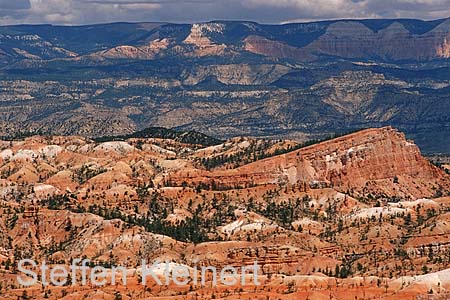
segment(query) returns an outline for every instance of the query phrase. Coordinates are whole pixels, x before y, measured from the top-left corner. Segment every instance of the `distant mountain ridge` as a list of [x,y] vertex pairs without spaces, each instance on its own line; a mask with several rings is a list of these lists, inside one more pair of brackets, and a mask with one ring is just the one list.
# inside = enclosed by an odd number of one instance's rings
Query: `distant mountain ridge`
[[[409,60],[418,61],[449,58],[450,52],[448,38],[450,31],[450,19],[427,21],[405,19],[391,20],[343,20],[285,24],[281,25],[267,25],[250,22],[216,21],[194,24],[149,23],[121,23],[81,26],[22,25],[0,27],[1,57],[12,60],[19,59],[47,59],[80,57],[88,55],[111,58],[136,58],[147,59],[157,55],[199,55],[211,54],[220,55],[226,53],[232,55],[245,52],[273,57],[280,57],[303,61],[315,61],[331,56],[346,58],[356,58],[375,59],[383,61],[394,61]],[[402,45],[402,54],[397,53],[396,45]],[[188,52],[193,48],[199,48],[193,54]]]
[[343,20],[275,25],[267,25],[243,21],[216,21],[192,24],[146,23],[122,23],[80,26],[22,25],[0,27],[0,136],[14,136],[21,132],[42,132],[52,134],[94,137],[127,135],[150,127],[162,127],[185,131],[196,131],[222,139],[240,136],[292,139],[302,142],[361,128],[391,126],[403,131],[418,144],[424,153],[450,153],[450,101],[450,19],[430,21],[400,19],[396,20]]
[[196,145],[206,146],[210,146],[217,145],[223,143],[223,141],[217,139],[203,134],[199,132],[193,131],[186,131],[186,132],[169,129],[161,127],[151,127],[137,132],[126,135],[109,137],[103,137],[95,139],[97,142],[119,140],[124,140],[132,138],[151,138],[168,139],[172,139],[177,142]]

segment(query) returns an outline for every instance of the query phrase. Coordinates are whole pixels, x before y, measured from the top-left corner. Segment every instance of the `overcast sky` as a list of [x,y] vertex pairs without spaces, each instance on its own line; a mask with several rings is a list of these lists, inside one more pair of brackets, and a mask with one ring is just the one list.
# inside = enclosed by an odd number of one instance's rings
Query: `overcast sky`
[[249,20],[264,23],[276,23],[344,18],[409,18],[432,19],[445,18],[450,16],[450,0],[78,0],[0,0],[0,24],[35,23],[68,24],[86,24],[125,21],[135,22],[142,21],[162,21],[182,23],[187,23],[214,20]]

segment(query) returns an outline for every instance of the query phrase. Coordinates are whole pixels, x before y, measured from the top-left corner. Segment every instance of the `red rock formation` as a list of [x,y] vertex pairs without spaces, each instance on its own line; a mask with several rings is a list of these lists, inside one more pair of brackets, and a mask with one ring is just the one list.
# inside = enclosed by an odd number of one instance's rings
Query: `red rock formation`
[[197,49],[192,53],[188,53],[188,56],[198,56],[219,55],[223,55],[227,48],[227,46],[223,44],[217,44],[212,41],[204,32],[215,32],[219,33],[223,31],[223,25],[219,23],[217,24],[193,24],[189,35],[183,42],[183,43],[194,46]]
[[153,41],[148,45],[138,47],[125,45],[116,47],[108,50],[93,54],[94,57],[111,58],[118,58],[141,59],[152,59],[162,50],[166,49],[170,45],[170,41],[168,39],[164,39],[160,40],[158,39]]
[[278,58],[291,58],[302,61],[314,61],[317,57],[299,48],[293,47],[281,42],[267,39],[263,37],[254,35],[247,37],[244,41],[244,49],[247,51],[267,56]]
[[430,182],[443,185],[448,185],[449,181],[442,171],[435,167],[421,156],[419,148],[412,142],[407,140],[403,134],[390,127],[376,129],[369,129],[314,145],[282,155],[266,159],[232,170],[211,172],[200,170],[192,171],[182,171],[171,177],[173,182],[211,183],[216,182],[228,186],[244,186],[274,183],[295,184],[306,184],[310,186],[331,186],[343,190],[352,189],[361,190],[365,188],[373,192],[381,192],[392,195],[398,193],[415,197],[430,196],[433,192]]

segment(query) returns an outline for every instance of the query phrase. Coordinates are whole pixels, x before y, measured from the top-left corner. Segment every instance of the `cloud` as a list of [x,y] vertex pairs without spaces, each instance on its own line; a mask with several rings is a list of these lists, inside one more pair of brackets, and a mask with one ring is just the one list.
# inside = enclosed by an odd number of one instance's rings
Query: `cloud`
[[31,6],[30,1],[28,0],[0,0],[0,10],[12,10],[29,9]]
[[389,18],[410,18],[433,19],[450,17],[450,0],[388,0],[383,3],[374,0],[370,1],[366,0],[365,3],[367,10],[376,12],[377,16]]
[[26,10],[31,9],[31,4],[29,0],[0,0],[0,22],[4,19],[3,23],[15,23],[19,19],[23,18],[27,15]]
[[302,21],[348,18],[415,18],[432,19],[450,17],[450,0],[304,0],[0,0],[0,23],[42,23],[65,24],[86,24],[125,21],[158,21],[182,23],[215,20],[247,20],[265,23],[280,23],[293,20]]

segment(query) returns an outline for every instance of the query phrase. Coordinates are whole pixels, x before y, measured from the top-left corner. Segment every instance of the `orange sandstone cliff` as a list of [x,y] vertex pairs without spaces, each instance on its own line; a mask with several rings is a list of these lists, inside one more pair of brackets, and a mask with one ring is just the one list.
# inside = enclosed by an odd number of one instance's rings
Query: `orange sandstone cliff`
[[269,158],[246,165],[236,169],[212,172],[202,170],[188,171],[184,170],[170,177],[171,181],[180,183],[187,182],[192,184],[218,182],[231,187],[281,183],[292,185],[306,185],[310,187],[333,187],[339,190],[350,190],[375,192],[389,195],[400,194],[415,197],[431,196],[438,185],[448,185],[448,180],[441,170],[434,166],[422,156],[419,149],[413,142],[406,139],[404,134],[390,127],[375,129],[369,129],[320,143],[285,154]]

